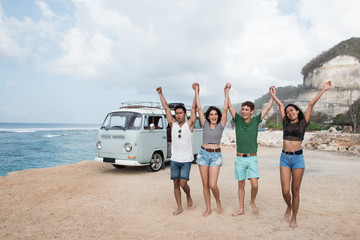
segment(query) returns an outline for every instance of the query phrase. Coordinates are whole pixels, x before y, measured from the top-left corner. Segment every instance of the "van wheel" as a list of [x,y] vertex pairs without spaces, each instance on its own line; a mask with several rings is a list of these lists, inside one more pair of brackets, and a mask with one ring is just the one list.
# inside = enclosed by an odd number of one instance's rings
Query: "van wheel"
[[113,164],[114,167],[118,169],[122,169],[126,167],[127,166],[121,165],[119,165]]
[[148,170],[154,172],[155,172],[159,171],[162,167],[164,163],[162,155],[156,152],[152,155],[152,157],[150,161],[150,165],[147,166]]

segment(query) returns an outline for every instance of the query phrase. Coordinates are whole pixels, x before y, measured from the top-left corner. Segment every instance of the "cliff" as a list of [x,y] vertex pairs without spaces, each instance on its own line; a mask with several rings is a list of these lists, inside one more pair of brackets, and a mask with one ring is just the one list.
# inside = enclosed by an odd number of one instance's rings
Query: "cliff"
[[305,109],[310,101],[320,90],[325,82],[331,80],[332,82],[332,88],[324,94],[315,106],[314,111],[322,112],[332,116],[348,111],[348,101],[351,104],[360,97],[360,61],[354,57],[345,55],[341,55],[334,58],[325,63],[320,67],[317,68],[310,72],[303,82],[304,91],[298,95],[296,99],[294,99],[295,104],[298,104],[301,109]]
[[[349,109],[348,102],[351,104],[355,101],[360,98],[360,38],[352,38],[342,42],[312,60],[303,67],[302,72],[304,77],[302,87],[297,89],[297,93],[289,99],[290,98],[281,99],[280,94],[278,96],[286,106],[289,103],[293,103],[299,106],[304,111],[306,110],[309,103],[321,89],[326,81],[332,81],[332,88],[327,91],[320,99],[315,106],[313,110],[315,112],[325,113],[326,115],[335,116],[342,113],[346,113]],[[278,110],[275,103],[275,107],[269,112],[269,116]],[[263,96],[263,100],[271,96],[267,95]],[[261,102],[262,108],[266,106]]]

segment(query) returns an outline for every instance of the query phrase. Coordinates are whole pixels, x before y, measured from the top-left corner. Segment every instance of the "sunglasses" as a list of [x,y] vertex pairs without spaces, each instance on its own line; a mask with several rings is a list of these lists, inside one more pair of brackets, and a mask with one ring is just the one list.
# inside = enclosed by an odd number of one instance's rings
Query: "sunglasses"
[[179,136],[178,134],[178,138],[181,138],[181,131],[182,133],[181,128],[179,131],[178,129]]

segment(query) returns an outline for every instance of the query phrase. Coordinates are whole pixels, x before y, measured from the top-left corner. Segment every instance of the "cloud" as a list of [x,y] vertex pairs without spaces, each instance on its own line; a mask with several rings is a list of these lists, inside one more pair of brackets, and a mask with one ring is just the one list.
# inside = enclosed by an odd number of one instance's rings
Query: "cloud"
[[16,86],[16,81],[7,81],[3,84],[5,84],[5,86]]
[[15,33],[11,26],[11,24],[9,20],[4,14],[1,4],[0,5],[0,52],[0,56],[13,57],[20,57],[26,54],[26,50],[19,46],[14,38]]
[[79,77],[87,77],[85,78],[99,77],[100,68],[102,68],[112,63],[112,48],[114,45],[113,40],[99,33],[89,34],[82,32],[80,32],[77,28],[72,29],[65,35],[64,40],[61,44],[61,48],[64,55],[45,65],[52,71],[56,73],[75,75]]
[[[301,28],[294,15],[281,15],[274,1],[258,2],[253,7],[254,12],[256,8],[256,14],[251,13],[248,17],[244,28],[237,38],[231,39],[226,43],[226,54],[223,61],[223,72],[227,74],[229,78],[237,82],[245,89],[258,88],[262,85],[275,84],[279,85],[288,84],[299,79],[300,75],[299,67],[307,52],[306,46]],[[284,69],[284,65],[291,65],[294,67]]]
[[43,1],[38,1],[34,2],[36,3],[42,12],[43,16],[47,18],[51,18],[55,16],[54,12],[50,9],[49,10],[49,6]]
[[[303,37],[309,41],[308,47],[314,51],[322,49],[324,51],[332,47],[338,43],[351,37],[359,37],[359,24],[360,18],[359,14],[360,8],[360,2],[355,0],[346,0],[340,2],[336,0],[319,0],[315,1],[307,0],[303,0],[299,2],[298,13],[299,11],[298,20],[306,23],[307,27],[306,31],[307,35]],[[318,52],[315,54],[319,54],[322,52]]]
[[192,95],[191,84],[195,81],[201,83],[203,103],[222,102],[222,88],[227,81],[232,82],[232,101],[242,101],[246,99],[254,99],[267,91],[269,85],[283,86],[302,84],[301,68],[314,57],[341,41],[358,34],[360,3],[356,0],[339,1],[335,0],[321,0],[315,1],[305,0],[291,1],[287,0],[221,1],[158,1],[72,0],[73,10],[66,14],[61,14],[52,7],[51,2],[35,1],[43,16],[39,19],[7,19],[1,10],[0,27],[0,54],[15,57],[21,56],[28,50],[28,57],[38,69],[57,75],[61,74],[74,79],[97,81],[108,86],[118,86],[131,92],[145,93],[161,84],[169,94],[188,98]]

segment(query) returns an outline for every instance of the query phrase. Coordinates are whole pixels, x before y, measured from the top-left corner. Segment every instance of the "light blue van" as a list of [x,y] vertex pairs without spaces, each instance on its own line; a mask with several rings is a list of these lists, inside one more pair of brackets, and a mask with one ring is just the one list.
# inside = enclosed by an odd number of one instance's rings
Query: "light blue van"
[[[148,170],[155,172],[165,167],[165,162],[170,161],[171,153],[171,129],[166,119],[164,109],[161,108],[159,103],[149,102],[127,102],[122,104],[119,110],[108,113],[98,133],[98,141],[96,145],[98,152],[95,161],[113,164],[117,168],[122,168],[126,166],[147,166]],[[200,125],[199,118],[197,118],[195,127],[193,133],[193,151],[195,160],[202,143],[202,129]],[[170,109],[176,104],[169,104]],[[190,111],[187,112],[189,119]]]

